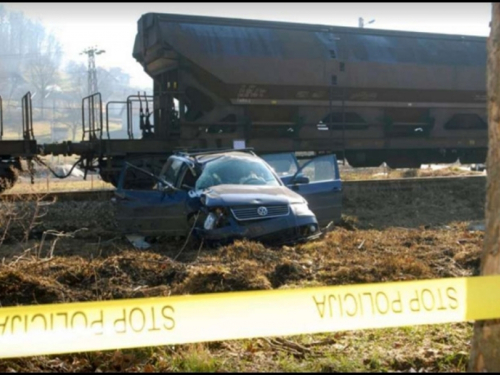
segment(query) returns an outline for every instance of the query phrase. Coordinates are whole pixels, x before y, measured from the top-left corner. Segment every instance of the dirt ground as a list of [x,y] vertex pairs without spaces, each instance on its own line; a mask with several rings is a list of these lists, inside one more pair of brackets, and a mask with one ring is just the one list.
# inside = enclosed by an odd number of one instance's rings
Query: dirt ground
[[[180,253],[184,240],[158,240],[147,250],[137,250],[113,231],[112,207],[106,202],[67,202],[33,209],[33,202],[18,206],[4,205],[0,221],[0,297],[2,306],[7,306],[235,291],[351,284],[478,275],[479,259],[484,233],[471,225],[484,217],[484,181],[449,186],[445,188],[396,192],[380,191],[346,191],[344,195],[344,215],[342,223],[323,239],[298,246],[270,248],[257,243],[242,241],[219,249],[189,248]],[[244,340],[187,345],[0,360],[0,372],[37,371],[74,372],[92,371],[154,372],[175,371],[313,371],[317,372],[362,371],[466,371],[472,331],[472,322],[456,324],[342,332],[333,334],[305,335],[284,338]],[[42,244],[43,232],[51,229],[70,237],[46,236]],[[24,224],[20,224],[20,212],[25,213]],[[32,222],[33,213],[42,217]]]

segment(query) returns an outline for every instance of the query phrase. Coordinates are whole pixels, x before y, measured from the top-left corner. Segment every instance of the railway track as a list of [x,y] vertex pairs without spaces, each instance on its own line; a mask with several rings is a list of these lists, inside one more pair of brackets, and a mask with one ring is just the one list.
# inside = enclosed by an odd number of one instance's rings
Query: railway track
[[445,177],[426,177],[391,179],[369,180],[359,180],[343,181],[343,186],[344,190],[360,189],[375,190],[392,190],[396,191],[401,190],[411,190],[417,188],[422,188],[443,187],[447,185],[451,187],[457,184],[474,182],[479,183],[486,183],[486,176],[449,176]]
[[[486,176],[451,176],[453,177],[411,178],[391,179],[369,180],[359,180],[343,181],[343,187],[344,193],[366,191],[367,193],[374,190],[399,191],[409,191],[424,188],[428,189],[437,187],[442,188],[447,185],[451,188],[460,184],[476,183],[481,184],[486,184]],[[0,201],[5,202],[10,202],[30,200],[53,201],[104,201],[113,198],[114,190],[110,189],[108,190],[82,190],[43,192],[29,193],[5,193],[0,196]]]

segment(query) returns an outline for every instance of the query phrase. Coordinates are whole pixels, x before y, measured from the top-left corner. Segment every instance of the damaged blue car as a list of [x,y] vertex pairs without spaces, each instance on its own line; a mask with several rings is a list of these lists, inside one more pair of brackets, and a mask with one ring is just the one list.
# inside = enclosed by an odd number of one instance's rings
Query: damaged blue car
[[[192,235],[209,243],[226,243],[236,239],[246,238],[266,243],[280,244],[293,243],[319,237],[323,225],[340,220],[341,202],[341,182],[339,176],[337,161],[334,155],[325,155],[314,158],[300,167],[296,164],[293,176],[284,176],[285,184],[272,165],[280,156],[270,157],[271,163],[267,162],[250,150],[230,150],[195,153],[176,153],[169,158],[157,176],[134,165],[127,163],[122,171],[115,195],[116,219],[119,228],[123,233],[147,236],[187,236]],[[124,184],[130,171],[138,178],[155,179],[154,187],[150,189],[129,189]]]

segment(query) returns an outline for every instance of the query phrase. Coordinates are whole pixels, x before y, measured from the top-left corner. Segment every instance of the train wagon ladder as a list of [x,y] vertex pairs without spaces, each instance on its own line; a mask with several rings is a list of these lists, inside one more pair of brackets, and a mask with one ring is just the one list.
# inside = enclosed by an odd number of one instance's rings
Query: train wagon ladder
[[[95,140],[99,139],[102,140],[103,128],[103,115],[102,98],[101,93],[95,93],[82,99],[82,141],[86,141],[86,136],[88,133],[88,140]],[[85,113],[87,112],[88,122],[85,121],[86,118]]]

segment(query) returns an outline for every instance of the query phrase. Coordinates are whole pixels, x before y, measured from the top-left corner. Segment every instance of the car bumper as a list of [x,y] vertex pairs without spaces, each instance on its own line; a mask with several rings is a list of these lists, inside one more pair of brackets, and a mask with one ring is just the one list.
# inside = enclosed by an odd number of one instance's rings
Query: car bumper
[[[267,243],[280,244],[295,243],[316,238],[320,235],[318,224],[315,216],[296,216],[291,214],[285,217],[258,220],[238,221],[233,218],[229,218],[229,225],[221,228],[216,228],[209,230],[199,228],[195,229],[196,235],[205,240],[223,242],[246,238],[249,239]],[[313,224],[315,228],[315,232],[308,230]]]

